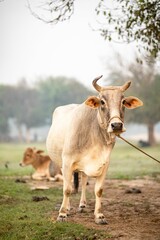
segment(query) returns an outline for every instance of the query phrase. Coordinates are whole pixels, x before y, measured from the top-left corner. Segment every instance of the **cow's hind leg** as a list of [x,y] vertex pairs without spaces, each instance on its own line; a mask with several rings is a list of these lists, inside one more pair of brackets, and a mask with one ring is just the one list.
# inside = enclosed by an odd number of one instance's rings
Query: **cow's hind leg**
[[98,224],[107,224],[107,221],[102,212],[101,207],[101,200],[103,189],[104,180],[106,175],[107,166],[106,165],[103,171],[102,175],[96,178],[95,191],[96,202],[95,205],[95,209],[94,213],[95,217],[95,222]]
[[71,184],[72,177],[72,173],[71,168],[68,167],[70,166],[66,166],[65,168],[64,166],[63,173],[63,180],[64,178],[63,185],[63,199],[61,207],[59,211],[59,215],[57,219],[57,221],[62,221],[60,222],[66,221],[68,213],[70,209],[69,196],[71,195],[72,189],[72,182]]
[[84,210],[86,207],[86,191],[87,179],[88,179],[86,175],[83,173],[82,172],[81,179],[82,189],[81,193],[81,197],[79,206],[78,211],[80,212],[84,212]]

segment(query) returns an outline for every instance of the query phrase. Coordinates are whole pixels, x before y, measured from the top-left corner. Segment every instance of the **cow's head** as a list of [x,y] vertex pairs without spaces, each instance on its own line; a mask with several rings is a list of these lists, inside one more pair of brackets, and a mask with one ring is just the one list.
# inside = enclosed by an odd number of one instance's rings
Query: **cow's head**
[[34,148],[30,148],[30,147],[26,149],[24,153],[23,159],[21,163],[19,165],[23,167],[24,166],[26,166],[34,163],[37,159],[37,155],[38,155],[44,152],[43,150],[37,150]]
[[93,85],[95,89],[99,92],[99,96],[98,97],[94,96],[89,97],[85,102],[85,104],[92,108],[97,109],[98,109],[98,120],[101,127],[107,130],[108,133],[113,133],[117,134],[121,133],[125,131],[124,124],[124,111],[125,107],[129,109],[133,109],[139,107],[143,105],[143,102],[139,99],[135,97],[131,96],[127,97],[124,97],[124,93],[129,87],[131,83],[130,81],[121,86],[112,86],[102,87],[97,84],[97,82],[102,76],[99,77],[93,80]]

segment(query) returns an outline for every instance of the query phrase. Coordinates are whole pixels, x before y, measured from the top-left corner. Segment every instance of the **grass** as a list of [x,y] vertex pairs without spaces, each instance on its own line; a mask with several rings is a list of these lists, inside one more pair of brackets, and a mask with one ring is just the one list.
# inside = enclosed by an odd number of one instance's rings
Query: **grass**
[[[108,178],[125,179],[132,179],[138,177],[142,178],[147,175],[152,177],[153,176],[155,177],[160,174],[160,168],[158,163],[143,154],[130,146],[129,145],[118,142],[114,148],[111,155],[111,160],[108,172],[107,174]],[[28,145],[22,144],[0,144],[0,176],[19,176],[30,175],[34,171],[30,166],[22,168],[19,165],[23,157],[23,153],[27,146]],[[144,150],[155,157],[160,160],[160,145],[153,147],[145,148]],[[45,150],[45,144],[32,144],[31,146],[35,146],[39,149]],[[6,162],[8,167],[6,167]]]
[[[107,176],[109,177],[107,178],[126,179],[142,178],[146,176],[157,177],[160,173],[160,165],[155,161],[151,159],[145,155],[128,145],[120,142],[119,141],[113,150],[111,156],[111,160]],[[154,147],[149,147],[142,149],[145,151],[149,154],[160,160],[160,145],[158,145]]]
[[[21,240],[19,239],[39,240],[44,239],[49,240],[82,239],[95,239],[94,236],[98,236],[98,239],[107,239],[111,237],[105,231],[101,231],[87,228],[81,224],[69,223],[63,223],[63,224],[51,221],[52,210],[56,208],[57,203],[61,203],[62,199],[62,189],[53,188],[51,189],[45,190],[45,194],[49,200],[40,202],[33,202],[32,199],[33,195],[44,196],[44,191],[37,190],[33,192],[24,184],[20,183],[19,184],[15,183],[14,179],[0,179],[0,184],[1,188],[0,193],[0,239],[7,240]],[[57,213],[58,216],[58,210]]]
[[[57,209],[57,204],[61,204],[62,198],[62,188],[53,188],[43,191],[39,190],[33,191],[24,183],[15,183],[15,177],[21,177],[25,175],[30,175],[34,170],[30,167],[20,168],[19,163],[22,159],[24,150],[26,149],[27,145],[23,144],[0,144],[0,221],[0,239],[7,240],[42,240],[40,239],[52,240],[87,239],[85,240],[100,239],[109,239],[113,237],[105,231],[102,231],[91,228],[89,229],[85,226],[78,224],[68,222],[63,224],[51,221],[52,211]],[[120,142],[118,142],[113,151],[111,157],[111,162],[107,176],[108,178],[125,179],[142,178],[147,175],[156,178],[160,175],[160,168],[159,164],[146,156],[127,145]],[[150,154],[160,159],[160,147],[159,145],[152,148],[146,148],[145,150]],[[34,202],[32,199],[33,196],[45,196],[49,199],[48,201]],[[32,144],[32,146],[36,146],[37,148],[45,150],[45,144]],[[80,198],[76,194],[75,198]]]

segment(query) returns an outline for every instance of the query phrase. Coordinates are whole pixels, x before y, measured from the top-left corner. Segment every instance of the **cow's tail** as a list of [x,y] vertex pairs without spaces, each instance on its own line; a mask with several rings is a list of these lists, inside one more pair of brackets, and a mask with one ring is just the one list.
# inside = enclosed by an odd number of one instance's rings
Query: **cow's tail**
[[79,183],[79,173],[78,172],[74,172],[74,188],[73,193],[78,193]]

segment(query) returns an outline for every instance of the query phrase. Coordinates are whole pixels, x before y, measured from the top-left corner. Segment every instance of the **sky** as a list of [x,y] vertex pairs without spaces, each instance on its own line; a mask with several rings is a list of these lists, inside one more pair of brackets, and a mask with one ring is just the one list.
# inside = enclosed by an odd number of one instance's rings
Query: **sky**
[[[107,77],[109,67],[111,62],[116,66],[115,51],[120,53],[126,60],[128,62],[132,61],[135,50],[132,43],[132,45],[109,43],[104,40],[97,31],[93,31],[92,28],[96,28],[96,16],[94,10],[100,0],[75,0],[75,7],[74,14],[70,20],[56,25],[48,25],[32,16],[27,6],[26,0],[0,0],[0,84],[15,84],[25,77],[28,83],[32,84],[40,77],[55,76],[63,76],[75,78],[86,86],[91,87],[93,79],[100,75]],[[35,1],[40,2],[43,0],[30,0],[30,2]]]
[[[90,87],[93,79],[100,75],[104,75],[104,80],[108,73],[107,67],[111,61],[114,62],[115,55],[114,52],[117,51],[127,58],[127,61],[131,61],[132,57],[133,47],[129,45],[109,43],[104,40],[100,35],[98,31],[93,31],[96,25],[96,15],[94,10],[100,0],[76,0],[74,14],[68,21],[55,25],[46,24],[33,16],[28,9],[26,0],[5,0],[0,2],[0,84],[15,84],[23,78],[26,78],[29,83],[32,84],[36,81],[38,77],[57,76],[63,76],[76,78],[79,81],[89,87]],[[40,2],[40,0],[35,1]]]

